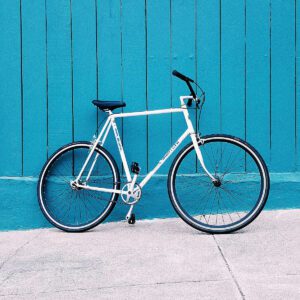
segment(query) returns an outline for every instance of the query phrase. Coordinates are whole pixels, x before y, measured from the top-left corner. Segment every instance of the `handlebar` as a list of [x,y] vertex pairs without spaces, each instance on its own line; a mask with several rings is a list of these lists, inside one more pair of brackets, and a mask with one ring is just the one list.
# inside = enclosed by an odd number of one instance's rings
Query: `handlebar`
[[[172,76],[173,75],[178,78],[186,82],[187,85],[190,91],[193,98],[196,99],[196,94],[194,90],[191,85],[191,83],[194,83],[194,80],[182,74],[175,70],[173,70],[172,72]],[[189,99],[187,103],[187,106],[191,106],[192,104],[192,99]]]
[[173,75],[184,81],[188,81],[193,83],[195,81],[190,78],[180,73],[176,70],[173,70],[172,73]]

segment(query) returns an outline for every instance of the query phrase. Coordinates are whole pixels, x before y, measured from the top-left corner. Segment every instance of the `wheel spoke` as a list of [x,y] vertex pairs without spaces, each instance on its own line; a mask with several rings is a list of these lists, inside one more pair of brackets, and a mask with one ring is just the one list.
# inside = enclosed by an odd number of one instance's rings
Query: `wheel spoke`
[[[183,178],[179,176],[183,173],[182,165],[186,167],[193,156],[195,155],[195,151],[193,147],[187,148],[184,154],[179,153],[178,158],[180,161],[175,164],[177,166],[176,173],[172,175],[169,184],[172,184],[172,189],[177,193],[171,193],[172,200],[179,205],[175,206],[177,213],[185,220],[189,218],[198,229],[213,232],[221,232],[232,231],[252,221],[257,215],[253,217],[254,208],[259,205],[262,205],[261,192],[266,187],[262,179],[262,173],[266,171],[261,166],[263,162],[257,163],[260,159],[258,155],[252,155],[254,150],[241,142],[226,136],[226,138],[213,136],[212,138],[204,139],[204,143],[201,147],[203,158],[207,168],[219,181],[214,184],[209,180],[205,180],[201,175],[185,174]],[[247,160],[247,165],[251,165],[251,173],[245,171],[245,163]],[[200,199],[196,203],[194,199]]]
[[[43,204],[44,213],[46,217],[51,216],[52,223],[60,229],[77,231],[77,227],[81,228],[80,230],[88,229],[92,223],[96,225],[95,221],[99,222],[109,214],[114,205],[115,201],[110,201],[116,199],[118,195],[93,191],[88,191],[75,187],[71,188],[70,183],[85,161],[90,149],[90,145],[82,146],[75,145],[65,150],[62,150],[59,154],[52,159],[48,165],[48,169],[44,171],[44,176],[41,180],[40,187],[42,196],[40,200]],[[118,169],[114,170],[116,165],[99,151],[95,150],[99,156],[96,162],[94,170],[89,182],[98,187],[119,187],[119,176],[115,178],[114,174],[118,174]],[[89,169],[89,164],[83,174],[82,180],[89,170]],[[110,205],[111,209],[107,209]]]
[[[200,208],[200,213],[201,211],[205,212],[205,208],[206,208],[208,201],[209,203],[209,198],[212,192],[213,188],[213,186],[211,186],[211,187],[207,194],[205,195],[207,195],[205,204],[203,208],[201,210]],[[202,214],[201,216],[200,214],[200,220],[201,218]],[[203,215],[204,217],[204,214]]]

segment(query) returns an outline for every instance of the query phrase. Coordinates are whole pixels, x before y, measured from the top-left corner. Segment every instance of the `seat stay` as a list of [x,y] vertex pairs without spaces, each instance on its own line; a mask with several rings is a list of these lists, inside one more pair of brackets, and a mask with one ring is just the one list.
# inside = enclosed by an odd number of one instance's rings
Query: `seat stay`
[[[111,120],[108,118],[104,124],[96,140],[93,141],[93,144],[87,158],[86,159],[83,166],[75,180],[76,184],[79,181],[84,171],[92,156],[96,148],[100,141],[100,140],[104,133],[108,132],[111,126],[110,125]],[[107,134],[105,134],[105,136],[106,138]],[[90,177],[90,174],[89,175]]]

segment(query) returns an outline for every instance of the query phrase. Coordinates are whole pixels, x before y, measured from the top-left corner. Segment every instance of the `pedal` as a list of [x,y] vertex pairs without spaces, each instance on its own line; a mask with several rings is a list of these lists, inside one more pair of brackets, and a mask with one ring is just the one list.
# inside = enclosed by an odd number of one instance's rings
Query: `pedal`
[[131,225],[135,224],[136,218],[135,220],[135,215],[136,214],[132,213],[129,218],[128,220],[128,224],[132,224]]
[[132,162],[131,167],[131,172],[135,174],[139,174],[140,170],[139,164],[136,162]]

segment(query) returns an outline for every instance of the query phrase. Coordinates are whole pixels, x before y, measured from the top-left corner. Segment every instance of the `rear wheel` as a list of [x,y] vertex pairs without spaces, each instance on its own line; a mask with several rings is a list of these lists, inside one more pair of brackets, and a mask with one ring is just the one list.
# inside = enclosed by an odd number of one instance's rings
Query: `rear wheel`
[[210,233],[228,233],[239,229],[251,223],[259,214],[266,203],[269,191],[269,176],[267,168],[262,158],[256,150],[247,143],[237,138],[226,135],[212,135],[201,138],[203,144],[199,141],[199,145],[206,167],[217,180],[215,183],[206,175],[199,164],[193,144],[191,143],[179,152],[174,160],[169,172],[168,183],[168,190],[172,205],[180,217],[187,223],[196,229]]
[[[90,151],[92,144],[85,142],[79,142],[67,145],[61,148],[55,153],[50,158],[46,163],[41,173],[38,186],[38,196],[40,208],[48,221],[58,228],[65,231],[76,232],[84,231],[92,228],[102,222],[110,213],[114,207],[119,194],[101,192],[76,188],[72,183],[76,178],[80,171]],[[81,177],[81,183],[96,187],[115,189],[119,189],[120,185],[120,177],[117,165],[109,152],[102,147],[98,146],[95,150],[90,160]],[[93,161],[96,161],[93,170],[88,177]]]

